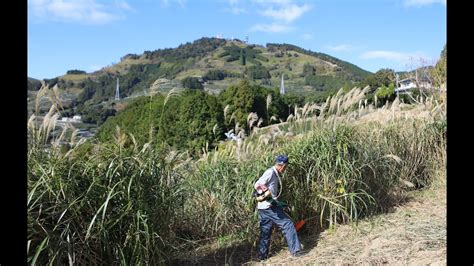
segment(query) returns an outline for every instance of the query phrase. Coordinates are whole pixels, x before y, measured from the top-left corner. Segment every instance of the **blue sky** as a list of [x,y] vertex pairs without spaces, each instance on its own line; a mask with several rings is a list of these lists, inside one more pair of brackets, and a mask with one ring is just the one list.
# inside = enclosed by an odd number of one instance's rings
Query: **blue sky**
[[39,79],[56,77],[65,74],[67,70],[76,69],[91,72],[120,61],[121,57],[129,53],[140,54],[147,50],[176,47],[181,44],[205,37],[237,38],[243,40],[248,36],[250,43],[264,45],[268,43],[290,43],[312,51],[322,52],[354,64],[373,73],[382,68],[389,68],[399,71],[406,71],[422,65],[435,64],[446,41],[446,0],[254,0],[28,0],[28,76]]

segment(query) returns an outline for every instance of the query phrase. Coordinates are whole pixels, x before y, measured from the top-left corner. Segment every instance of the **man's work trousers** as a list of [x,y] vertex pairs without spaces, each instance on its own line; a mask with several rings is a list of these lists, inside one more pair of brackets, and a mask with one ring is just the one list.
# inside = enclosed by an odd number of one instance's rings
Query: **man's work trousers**
[[272,206],[267,209],[259,209],[260,227],[260,237],[258,245],[258,254],[259,258],[264,259],[268,258],[269,247],[272,230],[273,223],[277,224],[283,233],[286,239],[289,249],[290,253],[293,255],[301,249],[301,247],[293,221],[284,213],[282,208],[277,206]]

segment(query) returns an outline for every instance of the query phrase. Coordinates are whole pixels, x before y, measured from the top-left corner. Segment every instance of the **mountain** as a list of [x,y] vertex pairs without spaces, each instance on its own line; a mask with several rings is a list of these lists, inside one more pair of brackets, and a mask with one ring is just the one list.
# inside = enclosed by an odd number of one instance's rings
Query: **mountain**
[[[57,84],[61,92],[65,92],[79,104],[87,102],[99,103],[114,98],[115,94],[117,79],[119,79],[121,97],[126,97],[147,94],[152,84],[157,84],[159,89],[165,91],[177,86],[182,86],[182,81],[189,77],[195,77],[203,86],[204,90],[213,93],[218,93],[243,78],[248,78],[261,86],[276,88],[280,87],[281,76],[284,75],[286,91],[298,94],[305,94],[338,89],[345,85],[350,85],[362,80],[371,73],[349,63],[323,53],[314,52],[289,44],[279,44],[269,43],[265,46],[248,44],[239,40],[227,40],[215,38],[202,38],[190,43],[183,44],[175,48],[160,49],[153,51],[146,51],[142,54],[128,54],[122,57],[119,63],[114,64],[92,73],[76,70],[68,71],[65,75],[44,81],[51,86]],[[29,89],[35,87],[29,85]]]
[[33,78],[28,77],[27,82],[27,90],[30,91],[36,91],[40,89],[41,85],[41,81]]

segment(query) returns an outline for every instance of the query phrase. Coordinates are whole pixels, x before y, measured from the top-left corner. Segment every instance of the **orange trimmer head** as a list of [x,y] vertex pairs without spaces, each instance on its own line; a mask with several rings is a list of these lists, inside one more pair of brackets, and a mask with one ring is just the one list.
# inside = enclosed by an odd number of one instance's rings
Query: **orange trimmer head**
[[301,220],[295,223],[295,228],[298,233],[305,224],[305,221],[303,220]]

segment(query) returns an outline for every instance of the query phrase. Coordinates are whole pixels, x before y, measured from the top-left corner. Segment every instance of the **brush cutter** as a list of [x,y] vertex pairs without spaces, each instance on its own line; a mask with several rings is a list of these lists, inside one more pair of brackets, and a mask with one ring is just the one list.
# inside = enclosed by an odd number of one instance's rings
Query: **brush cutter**
[[[260,191],[254,190],[252,196],[255,197],[258,202],[262,202],[262,201],[266,200],[272,204],[273,206],[277,206],[283,208],[287,207],[288,205],[287,203],[283,201],[275,200],[271,197],[271,193],[270,190],[263,191],[259,190]],[[302,229],[308,219],[309,220],[315,218],[316,216],[315,217],[311,217],[306,219],[300,220],[295,223],[294,223],[296,231],[298,232]],[[287,215],[290,217],[288,214]]]
[[314,216],[312,217],[300,220],[295,223],[295,228],[298,233],[303,227],[306,223],[306,222],[310,220],[318,217],[319,216]]
[[278,206],[279,207],[284,208],[288,206],[288,204],[282,201],[276,200],[271,197],[271,193],[270,190],[262,191],[260,191],[254,190],[253,194],[253,198],[254,196],[258,202],[261,202],[265,200],[267,201],[274,206]]
[[305,220],[301,220],[295,223],[295,228],[297,232],[299,232],[305,224]]

